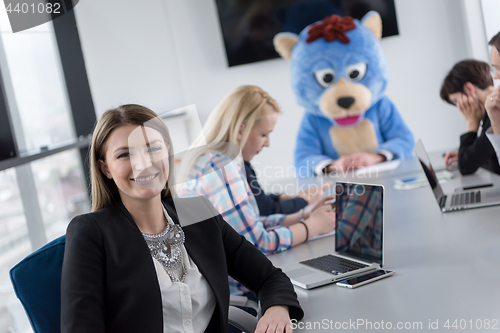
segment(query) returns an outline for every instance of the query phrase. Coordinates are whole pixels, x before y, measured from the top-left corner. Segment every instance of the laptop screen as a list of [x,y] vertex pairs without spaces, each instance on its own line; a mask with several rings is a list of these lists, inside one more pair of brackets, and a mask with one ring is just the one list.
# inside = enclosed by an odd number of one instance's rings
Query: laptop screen
[[421,140],[419,139],[414,147],[414,151],[416,155],[419,160],[422,167],[431,187],[435,196],[439,204],[444,194],[442,188],[439,183],[434,170],[432,166],[429,158]]
[[383,186],[337,182],[336,187],[336,227],[335,240],[336,252],[356,257],[364,260],[383,264]]

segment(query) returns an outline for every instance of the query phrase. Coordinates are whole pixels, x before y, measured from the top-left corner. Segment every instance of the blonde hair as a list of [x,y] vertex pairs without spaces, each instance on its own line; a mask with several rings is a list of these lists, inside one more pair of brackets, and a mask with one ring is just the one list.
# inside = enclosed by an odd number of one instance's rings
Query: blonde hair
[[97,123],[93,132],[92,140],[89,154],[90,164],[91,190],[92,212],[108,206],[113,203],[119,200],[119,195],[117,187],[114,180],[107,178],[102,172],[99,167],[99,160],[105,161],[106,151],[107,146],[106,142],[112,131],[119,127],[126,125],[130,125],[145,126],[156,130],[162,135],[169,153],[169,175],[166,187],[161,193],[161,197],[174,197],[173,187],[168,184],[174,184],[174,153],[168,129],[164,122],[151,110],[143,106],[134,104],[122,105],[114,109],[109,110],[103,113]]
[[[277,102],[259,87],[251,85],[246,85],[236,88],[224,97],[214,109],[207,119],[202,132],[192,144],[188,153],[183,157],[181,169],[182,175],[180,178],[184,181],[187,180],[189,172],[200,156],[209,151],[215,151],[225,155],[233,155],[237,155],[248,139],[251,130],[258,124],[260,120],[267,112],[265,108],[266,105],[270,106],[274,112],[281,113],[281,110]],[[242,133],[240,133],[241,124],[245,125]],[[238,151],[236,154],[232,150],[236,147]],[[238,134],[241,134],[241,139],[242,140],[238,140]],[[209,146],[204,147],[205,144]]]

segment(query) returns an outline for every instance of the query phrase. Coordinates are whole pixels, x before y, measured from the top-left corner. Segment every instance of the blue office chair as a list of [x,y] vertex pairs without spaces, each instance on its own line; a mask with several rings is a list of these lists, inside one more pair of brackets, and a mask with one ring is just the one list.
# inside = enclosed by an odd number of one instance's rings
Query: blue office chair
[[10,276],[16,295],[21,302],[26,312],[35,333],[55,333],[60,332],[60,315],[61,311],[60,296],[60,290],[62,267],[65,243],[65,236],[61,236],[45,245],[25,258],[10,270]]
[[[16,295],[21,302],[26,312],[32,326],[34,333],[60,333],[60,316],[61,310],[60,297],[60,288],[65,242],[65,236],[61,236],[42,247],[25,258],[10,270],[10,276]],[[245,333],[254,333],[257,322],[257,318],[244,311],[230,305],[229,314],[229,320],[230,324],[240,329]]]

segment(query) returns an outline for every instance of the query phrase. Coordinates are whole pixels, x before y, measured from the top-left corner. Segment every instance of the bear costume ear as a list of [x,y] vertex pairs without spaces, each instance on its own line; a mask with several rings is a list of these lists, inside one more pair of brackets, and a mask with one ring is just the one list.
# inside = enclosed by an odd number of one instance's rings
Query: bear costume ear
[[382,21],[379,13],[375,11],[369,11],[362,19],[361,21],[362,25],[363,25],[372,31],[372,32],[378,40],[380,40],[382,36]]
[[295,45],[299,40],[298,35],[291,33],[279,33],[274,37],[273,42],[276,52],[283,58],[289,60],[291,59],[292,50]]

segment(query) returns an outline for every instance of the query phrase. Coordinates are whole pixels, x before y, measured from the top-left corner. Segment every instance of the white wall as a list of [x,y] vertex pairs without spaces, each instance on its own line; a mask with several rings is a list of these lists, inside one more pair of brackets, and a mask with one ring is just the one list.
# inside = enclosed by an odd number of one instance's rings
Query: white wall
[[[475,0],[472,1],[468,0],[463,0],[463,10],[465,14],[466,24],[464,27],[469,41],[469,48],[471,51],[472,58],[484,61],[489,63],[489,52],[487,44],[490,38],[486,35],[485,24],[487,21],[484,10],[485,9],[484,0],[479,1]],[[500,12],[498,9],[489,14],[492,18],[494,17],[496,22],[496,14]]]
[[[500,30],[500,20],[498,20],[498,15],[500,12],[500,1],[496,0],[481,0],[482,12],[483,19],[484,23],[485,41],[489,42],[493,36],[495,36]],[[500,80],[494,80],[495,87],[500,87]],[[488,46],[487,53],[489,54],[490,51],[492,46]]]
[[396,0],[396,9],[400,35],[380,40],[388,62],[391,74],[391,79],[386,93],[392,100],[398,108],[414,135],[415,139],[421,138],[428,151],[440,150],[459,146],[459,137],[465,129],[465,121],[458,110],[440,99],[439,94],[442,81],[455,62],[471,56],[464,28],[464,15],[459,1],[453,0]]
[[500,1],[496,0],[481,0],[482,8],[484,17],[486,34],[487,42],[495,35],[500,31],[500,21],[498,17],[500,13]]
[[74,9],[91,90],[97,114],[101,114],[109,108],[128,103],[145,104],[159,113],[175,109],[184,105],[184,90],[179,82],[180,72],[175,53],[170,23],[166,18],[164,0],[147,0],[147,4],[131,0],[81,0]]
[[[292,165],[295,137],[303,112],[294,99],[290,85],[288,61],[280,59],[228,68],[214,0],[147,0],[147,12],[133,0],[85,0],[76,5],[75,11],[95,105],[99,114],[110,106],[128,102],[142,103],[160,112],[195,103],[203,123],[218,101],[234,87],[244,84],[259,85],[278,101],[283,110],[271,139],[272,147],[263,151],[254,161],[275,166]],[[455,62],[473,56],[471,38],[466,32],[476,21],[466,19],[463,1],[451,0],[395,0],[400,34],[380,41],[391,70],[391,79],[387,92],[417,138],[422,138],[430,152],[459,146],[459,136],[465,128],[465,122],[457,109],[439,100],[439,91],[442,79]],[[475,2],[480,0],[462,0]]]

